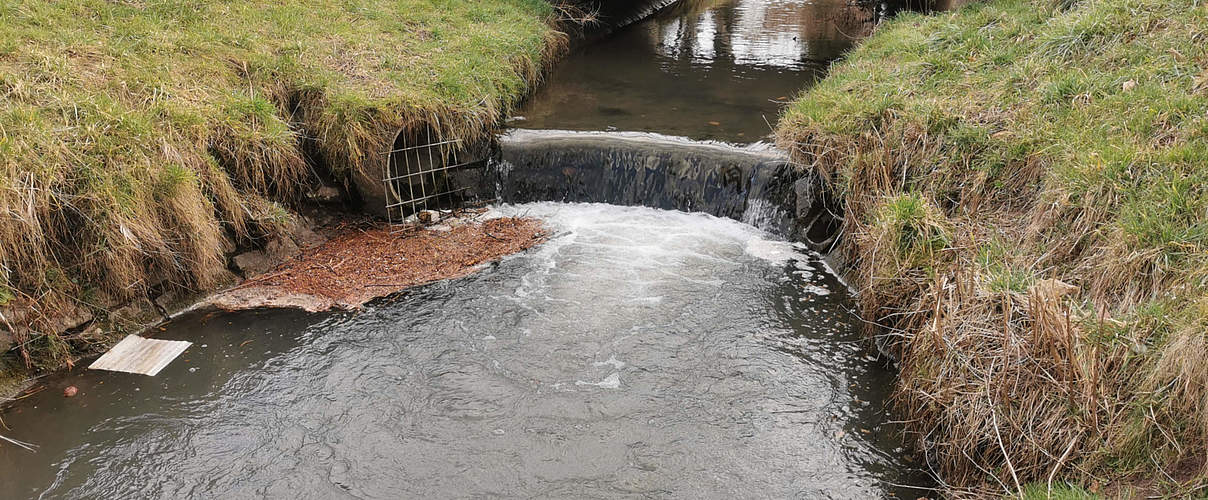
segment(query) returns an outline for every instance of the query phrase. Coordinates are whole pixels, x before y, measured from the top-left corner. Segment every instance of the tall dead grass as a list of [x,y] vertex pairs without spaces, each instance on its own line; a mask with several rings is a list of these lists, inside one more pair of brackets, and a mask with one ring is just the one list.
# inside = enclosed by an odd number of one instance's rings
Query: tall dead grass
[[1135,487],[1153,493],[1184,497],[1208,487],[1205,360],[1208,356],[1208,217],[1208,93],[1208,5],[1192,0],[1084,0],[1055,6],[1043,0],[994,0],[931,16],[905,15],[887,23],[790,107],[778,125],[778,140],[803,167],[820,171],[843,204],[842,241],[836,250],[859,293],[860,308],[872,335],[901,362],[896,396],[910,432],[942,478],[952,486],[982,493],[1014,493],[1063,481]]
[[255,245],[283,229],[302,193],[322,176],[343,180],[385,161],[385,151],[400,129],[425,129],[470,141],[483,138],[540,77],[543,67],[565,48],[566,36],[556,30],[557,13],[542,0],[510,0],[500,3],[403,1],[236,3],[113,2],[73,0],[20,2],[0,6],[0,256],[0,311],[7,313],[2,327],[15,335],[17,353],[28,367],[59,367],[96,339],[62,331],[64,317],[104,317],[114,305],[147,297],[152,290],[206,291],[229,277],[225,255],[237,246]]
[[[1160,325],[1180,322],[1175,311],[1136,310],[1142,297],[1171,295],[1173,280],[1152,274],[1143,256],[1120,257],[1120,249],[1098,231],[1110,212],[1098,201],[1054,213],[1054,193],[1046,193],[1038,173],[1044,171],[1043,161],[1033,158],[1007,166],[997,184],[1017,186],[1009,190],[993,190],[973,171],[960,172],[961,189],[942,183],[903,183],[901,179],[937,178],[925,161],[944,154],[944,143],[915,126],[896,124],[889,118],[881,130],[857,137],[782,130],[781,141],[806,168],[817,168],[842,186],[845,218],[837,254],[858,290],[861,315],[868,321],[868,333],[901,362],[896,401],[927,460],[955,492],[1018,492],[1026,483],[1074,480],[1089,484],[1168,471],[1171,483],[1194,482],[1208,471],[1185,467],[1201,459],[1208,441],[1207,323],[1202,299],[1185,316],[1198,319],[1166,334]],[[1061,225],[1060,238],[1044,238],[1054,225]]]

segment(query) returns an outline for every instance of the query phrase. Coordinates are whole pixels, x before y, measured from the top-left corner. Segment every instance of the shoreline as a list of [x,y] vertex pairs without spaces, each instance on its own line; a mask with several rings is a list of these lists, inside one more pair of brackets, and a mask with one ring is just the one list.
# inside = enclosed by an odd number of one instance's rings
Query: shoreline
[[[252,275],[227,288],[207,294],[195,294],[196,300],[182,301],[164,316],[129,331],[121,330],[115,336],[150,332],[183,314],[207,310],[230,312],[257,309],[292,308],[314,313],[336,310],[356,310],[370,301],[436,282],[468,276],[505,257],[525,251],[546,241],[549,235],[540,219],[513,217],[484,219],[485,209],[442,219],[430,227],[409,227],[398,230],[376,221],[344,219],[334,226],[314,228],[324,234],[321,241],[301,249],[297,255],[282,259],[272,268]],[[36,385],[38,378],[72,368],[79,362],[103,353],[104,349],[82,352],[61,368],[35,373],[11,371],[0,377],[0,407],[11,404]]]

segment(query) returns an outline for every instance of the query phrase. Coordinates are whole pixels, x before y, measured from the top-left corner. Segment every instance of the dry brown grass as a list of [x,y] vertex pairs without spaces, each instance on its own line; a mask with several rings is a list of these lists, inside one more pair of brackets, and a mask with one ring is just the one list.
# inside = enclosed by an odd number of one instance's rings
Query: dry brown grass
[[225,254],[237,245],[257,245],[284,226],[300,193],[321,174],[345,181],[354,173],[378,168],[398,130],[434,130],[443,137],[481,139],[540,77],[541,68],[565,47],[566,36],[553,27],[558,15],[544,0],[466,1],[377,0],[262,3],[160,0],[132,3],[85,0],[54,1],[32,0],[0,5],[0,306],[9,310],[20,354],[26,365],[52,368],[68,360],[82,344],[60,335],[54,318],[79,307],[103,317],[112,305],[146,296],[150,289],[206,290],[227,275]]
[[844,204],[843,238],[837,251],[859,293],[861,311],[873,335],[901,361],[897,398],[911,434],[952,490],[986,494],[1015,493],[1030,483],[1073,482],[1114,486],[1113,493],[1128,495],[1119,485],[1140,484],[1151,493],[1179,496],[1202,492],[1208,475],[1203,458],[1208,444],[1208,289],[1205,285],[1208,140],[1208,97],[1197,91],[1195,76],[1208,69],[1208,7],[1198,3],[1139,0],[1084,0],[1063,11],[1029,0],[999,0],[932,17],[906,16],[889,23],[792,107],[780,123],[779,140],[801,165],[822,171]]
[[[867,332],[901,361],[897,401],[910,430],[929,460],[956,491],[979,494],[1018,490],[1024,483],[1056,479],[1092,482],[1146,474],[1156,465],[1173,468],[1186,458],[1204,454],[1208,405],[1208,346],[1203,323],[1183,327],[1165,344],[1156,341],[1144,319],[1128,313],[1142,291],[1160,290],[1163,282],[1131,267],[1137,259],[1109,259],[1110,247],[1095,248],[1073,258],[1057,251],[1045,256],[1035,250],[1037,219],[1048,215],[1039,204],[1020,202],[1020,192],[963,191],[961,199],[977,199],[943,211],[936,203],[937,194],[903,195],[893,179],[900,179],[911,157],[926,157],[926,139],[892,140],[883,135],[850,142],[846,138],[796,137],[795,157],[816,164],[846,164],[847,186],[862,186],[847,193],[842,243],[836,250],[858,290],[861,316],[870,321]],[[1060,220],[1071,233],[1104,217],[1096,206]],[[1037,278],[1031,272],[1012,283],[1012,267],[1033,269],[1043,264],[1052,278]],[[1020,168],[1020,184],[1035,183],[1034,169]],[[1185,482],[1205,473],[1198,470],[1179,479]],[[1157,353],[1145,351],[1155,344],[1161,346]],[[988,246],[1001,253],[985,255]],[[1156,393],[1163,399],[1147,401]]]

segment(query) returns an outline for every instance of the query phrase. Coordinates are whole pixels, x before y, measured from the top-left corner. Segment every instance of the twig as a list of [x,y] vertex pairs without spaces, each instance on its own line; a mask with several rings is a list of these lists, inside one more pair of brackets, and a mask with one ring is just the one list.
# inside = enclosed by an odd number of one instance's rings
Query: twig
[[998,427],[996,413],[993,408],[993,401],[990,401],[991,407],[990,409],[994,428],[999,447],[1005,459],[1009,471],[1015,484],[1017,495],[1022,495],[1022,489],[1018,477],[1003,443]]
[[1052,498],[1052,483],[1055,475],[1069,455],[1078,439],[1076,435],[1071,441],[1063,454],[1057,462],[1047,478],[1047,494],[1048,498]]
[[7,442],[31,452],[35,452],[38,445],[33,444],[20,441],[0,435],[0,439]]
[[29,392],[21,396],[13,398],[9,398],[8,401],[16,401],[30,397],[45,390],[47,386],[42,386],[37,389]]

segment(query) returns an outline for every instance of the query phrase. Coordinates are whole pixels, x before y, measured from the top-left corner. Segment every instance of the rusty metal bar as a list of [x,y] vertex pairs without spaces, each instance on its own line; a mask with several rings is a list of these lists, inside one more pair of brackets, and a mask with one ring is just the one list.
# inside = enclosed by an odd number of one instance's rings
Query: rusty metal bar
[[428,199],[432,199],[441,196],[453,194],[470,189],[469,187],[462,187],[430,195],[417,199],[398,202],[387,205],[387,208],[392,208],[405,205],[411,202],[419,202]]
[[459,139],[452,139],[444,141],[436,143],[424,145],[411,146],[387,151],[383,152],[383,154],[388,154],[426,148],[434,146],[438,146],[447,144],[458,143],[462,141]]
[[410,177],[426,174],[433,172],[452,170],[477,164],[481,164],[485,162],[485,160],[476,160],[467,162],[426,170],[418,172],[385,178],[383,181],[388,181],[399,180]]

